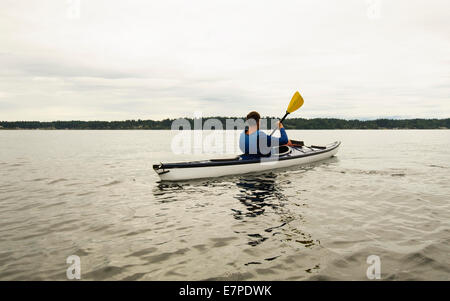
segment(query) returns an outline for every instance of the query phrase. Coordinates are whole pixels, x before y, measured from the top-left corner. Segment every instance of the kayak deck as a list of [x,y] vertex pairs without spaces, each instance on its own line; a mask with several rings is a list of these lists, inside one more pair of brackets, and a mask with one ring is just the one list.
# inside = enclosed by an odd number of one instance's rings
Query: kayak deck
[[243,155],[232,158],[203,160],[198,161],[171,163],[162,163],[153,165],[153,168],[162,180],[172,181],[194,179],[246,173],[262,171],[290,166],[322,160],[332,156],[336,153],[340,145],[339,140],[324,147],[305,146],[297,147],[284,146],[280,147],[280,154],[268,157],[257,157],[249,158]]

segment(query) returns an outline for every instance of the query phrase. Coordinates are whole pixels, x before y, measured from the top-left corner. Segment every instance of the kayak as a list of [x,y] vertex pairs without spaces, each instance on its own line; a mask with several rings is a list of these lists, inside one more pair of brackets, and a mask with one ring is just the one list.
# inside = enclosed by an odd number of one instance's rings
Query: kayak
[[325,146],[302,146],[300,147],[280,146],[278,153],[272,156],[268,157],[248,158],[248,156],[242,155],[232,158],[226,158],[187,162],[173,163],[161,163],[152,166],[155,171],[163,181],[174,181],[198,179],[242,174],[262,172],[275,169],[295,166],[314,162],[330,158],[336,154],[341,143],[340,140]]
[[341,143],[340,140],[325,146],[280,146],[277,153],[269,157],[252,157],[241,155],[233,158],[215,159],[188,162],[172,163],[161,163],[152,166],[155,171],[163,181],[174,181],[198,179],[252,173],[257,173],[275,169],[283,168],[306,164],[330,158],[336,154]]

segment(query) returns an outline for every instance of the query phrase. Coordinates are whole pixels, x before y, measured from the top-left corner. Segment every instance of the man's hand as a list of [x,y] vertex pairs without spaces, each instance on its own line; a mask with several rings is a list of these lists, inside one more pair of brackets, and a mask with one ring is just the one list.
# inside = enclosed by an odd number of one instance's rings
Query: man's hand
[[285,127],[283,125],[282,123],[278,121],[277,124],[280,129]]

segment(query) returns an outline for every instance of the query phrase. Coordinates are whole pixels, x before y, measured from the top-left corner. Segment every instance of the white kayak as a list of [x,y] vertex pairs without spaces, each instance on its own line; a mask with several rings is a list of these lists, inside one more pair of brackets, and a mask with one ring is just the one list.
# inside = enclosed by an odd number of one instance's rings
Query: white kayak
[[214,159],[199,161],[172,163],[161,163],[152,166],[155,171],[163,181],[175,181],[217,177],[242,174],[264,172],[264,171],[301,165],[323,160],[331,157],[336,154],[341,143],[340,140],[322,147],[318,146],[305,146],[297,147],[281,146],[279,149],[279,154],[269,157],[249,158],[248,156],[242,155],[233,158],[223,159]]

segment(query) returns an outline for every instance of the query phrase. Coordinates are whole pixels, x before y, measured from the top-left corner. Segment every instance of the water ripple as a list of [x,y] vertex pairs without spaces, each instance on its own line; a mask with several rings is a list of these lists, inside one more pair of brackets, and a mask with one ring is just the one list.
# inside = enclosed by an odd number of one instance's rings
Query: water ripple
[[430,131],[417,133],[413,131],[290,131],[289,135],[297,135],[306,141],[344,141],[338,156],[322,162],[264,173],[176,183],[161,183],[151,169],[151,162],[179,160],[167,152],[167,132],[150,131],[81,132],[73,131],[32,132],[23,131],[1,137],[9,148],[2,153],[0,173],[0,280],[66,280],[67,256],[79,255],[82,263],[82,280],[366,280],[367,258],[371,255],[379,255],[383,280],[449,280],[450,266],[448,259],[450,240],[450,176],[448,169],[449,131]]

